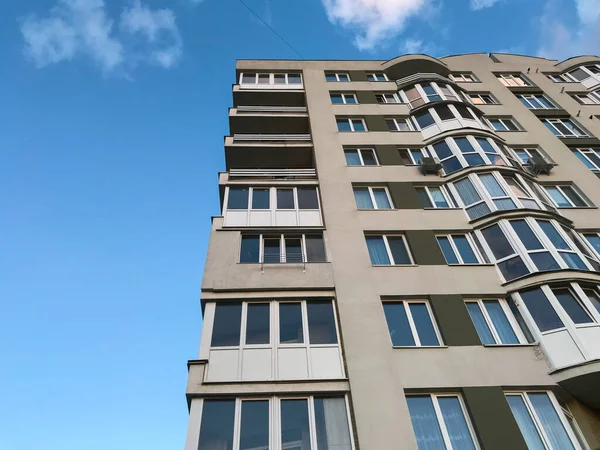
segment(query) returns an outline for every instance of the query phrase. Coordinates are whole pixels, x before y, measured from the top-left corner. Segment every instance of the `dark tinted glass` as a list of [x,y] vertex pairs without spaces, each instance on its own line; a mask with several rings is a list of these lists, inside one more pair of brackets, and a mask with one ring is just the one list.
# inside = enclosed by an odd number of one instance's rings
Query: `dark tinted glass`
[[416,344],[411,331],[407,315],[405,310],[404,303],[384,303],[383,306],[386,319],[393,346],[415,346]]
[[228,198],[227,209],[248,209],[248,198],[249,190],[246,188],[229,188]]
[[420,342],[422,346],[436,346],[440,345],[439,341],[436,334],[429,312],[425,303],[409,303],[409,307],[417,332]]
[[525,220],[517,220],[515,221],[510,221],[511,225],[519,237],[521,241],[527,250],[536,250],[544,248]]
[[345,153],[346,161],[349,166],[359,166],[361,165],[361,161],[357,150],[346,150]]
[[301,237],[285,237],[285,252],[286,262],[291,263],[298,263],[303,262],[303,258],[301,242]]
[[326,262],[324,243],[323,242],[323,237],[318,235],[305,235],[307,262]]
[[281,448],[295,450],[311,450],[307,399],[295,399],[293,400],[281,400]]
[[246,344],[268,344],[270,341],[270,304],[259,304],[249,303],[247,309],[246,334]]
[[243,401],[241,408],[240,450],[269,449],[269,400],[261,400],[259,401]]
[[583,207],[587,206],[587,205],[578,194],[575,190],[575,189],[570,186],[562,186],[562,189],[564,193],[571,201],[576,207]]
[[435,107],[436,111],[441,120],[448,120],[456,118],[450,109],[447,105],[439,105]]
[[457,257],[451,245],[448,237],[442,236],[438,236],[437,239],[446,260],[448,264],[458,264],[459,262]]
[[521,296],[529,312],[532,316],[538,327],[542,332],[564,327],[563,323],[550,303],[546,296],[541,289],[537,288],[529,291],[521,292]]
[[446,142],[444,141],[443,141],[433,145],[433,147],[437,155],[440,159],[443,159],[452,156],[453,154],[450,148]]
[[401,264],[411,264],[410,257],[403,238],[401,237],[388,237],[388,244],[394,260],[394,264],[398,265]]
[[280,339],[280,343],[304,343],[303,334],[301,303],[279,303],[279,317]]
[[277,189],[277,209],[295,209],[294,196],[292,189]]
[[235,414],[235,400],[204,400],[202,410],[202,415],[199,439],[198,450],[233,450],[233,438]]
[[477,264],[478,260],[466,236],[462,235],[453,235],[453,239],[456,246],[465,264]]
[[240,330],[242,305],[240,301],[235,303],[220,303],[216,304],[211,343],[211,347],[236,346],[240,345]]
[[333,104],[342,104],[343,102],[342,95],[340,94],[332,94],[334,93],[330,94],[331,100]]
[[308,302],[307,307],[310,344],[337,344],[337,336],[332,301],[318,301],[316,302]]
[[482,233],[493,253],[496,259],[501,259],[515,253],[511,245],[504,235],[501,229],[497,224],[482,230]]
[[423,207],[424,208],[432,208],[433,206],[428,196],[425,188],[423,187],[417,187],[415,188],[417,192],[417,193]]
[[526,275],[530,272],[520,256],[516,256],[500,263],[498,263],[498,267],[503,275],[507,281],[516,278]]
[[466,119],[474,119],[473,115],[471,113],[468,108],[463,105],[459,104],[454,104],[455,107],[461,116],[462,117]]
[[299,209],[319,209],[317,194],[317,190],[313,186],[313,188],[308,187],[306,188],[297,188],[298,196],[298,201]]
[[264,263],[278,263],[283,262],[281,253],[280,248],[281,243],[279,238],[265,238],[263,243],[264,259]]
[[240,263],[259,263],[259,236],[243,236],[242,238],[240,256]]
[[431,115],[428,111],[424,111],[416,114],[414,116],[417,122],[421,128],[425,128],[435,123],[435,121]]
[[252,209],[270,209],[270,204],[269,200],[270,196],[269,193],[269,189],[253,189],[252,204]]
[[553,289],[554,294],[563,308],[567,313],[573,322],[577,324],[589,323],[593,323],[593,320],[585,309],[569,289]]
[[377,162],[375,158],[374,154],[372,150],[362,150],[362,155],[363,161],[365,166],[370,165],[377,165]]

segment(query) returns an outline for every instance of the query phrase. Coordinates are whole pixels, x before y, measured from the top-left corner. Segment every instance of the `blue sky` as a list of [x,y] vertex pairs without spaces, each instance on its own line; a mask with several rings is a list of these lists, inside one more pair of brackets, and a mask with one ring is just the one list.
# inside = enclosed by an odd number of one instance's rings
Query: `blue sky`
[[[188,422],[185,398],[186,360],[196,357],[201,325],[199,292],[211,216],[219,213],[216,172],[224,168],[223,147],[236,58],[298,58],[295,54],[236,0],[24,0],[3,2],[0,8],[0,262],[0,448],[10,450],[134,450],[182,449]],[[406,52],[425,52],[437,56],[467,52],[508,51],[564,58],[577,53],[600,52],[600,0],[244,0],[307,59],[388,59]]]

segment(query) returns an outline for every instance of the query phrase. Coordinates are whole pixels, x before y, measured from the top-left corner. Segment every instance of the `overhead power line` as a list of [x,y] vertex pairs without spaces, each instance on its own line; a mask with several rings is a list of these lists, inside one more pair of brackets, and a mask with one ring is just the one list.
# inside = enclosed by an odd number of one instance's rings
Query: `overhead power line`
[[242,0],[237,0],[251,13],[262,23],[270,30],[284,43],[302,59],[306,59],[288,42],[272,27],[266,22],[251,8]]

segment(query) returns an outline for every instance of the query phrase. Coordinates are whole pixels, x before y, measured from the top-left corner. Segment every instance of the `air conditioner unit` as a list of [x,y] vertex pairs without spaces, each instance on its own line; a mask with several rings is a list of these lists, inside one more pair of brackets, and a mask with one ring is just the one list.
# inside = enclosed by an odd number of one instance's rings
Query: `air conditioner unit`
[[436,174],[440,171],[442,167],[440,161],[436,158],[428,157],[421,158],[419,163],[420,169],[423,174]]
[[554,166],[554,164],[547,161],[543,158],[539,156],[533,156],[528,159],[527,166],[536,176],[540,174],[549,174]]

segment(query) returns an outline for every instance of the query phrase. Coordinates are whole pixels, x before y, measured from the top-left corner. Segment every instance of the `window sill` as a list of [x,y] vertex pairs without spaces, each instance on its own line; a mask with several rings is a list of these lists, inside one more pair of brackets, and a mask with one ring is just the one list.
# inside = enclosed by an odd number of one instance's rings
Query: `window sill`
[[395,208],[383,209],[384,208],[377,209],[373,209],[357,208],[358,211],[397,211],[399,210]]
[[482,346],[488,348],[509,347],[534,347],[540,344],[536,341],[535,343],[517,344],[482,344]]
[[459,267],[466,266],[470,267],[487,266],[485,267],[495,266],[495,264],[489,263],[475,263],[471,264],[447,264],[447,266],[452,267]]
[[394,264],[396,265],[388,264],[372,264],[372,267],[376,267],[380,268],[385,267],[418,267],[418,264]]
[[347,167],[382,167],[382,165],[378,164],[374,165],[347,165]]
[[557,209],[570,210],[578,210],[584,209],[582,210],[591,209],[597,209],[597,207],[595,206],[585,206],[583,207],[557,207]]
[[393,349],[446,349],[449,347],[446,345],[442,345],[438,346],[392,346]]
[[459,207],[439,208],[436,208],[426,207],[422,209],[425,210],[431,211],[440,210],[455,210],[459,211],[464,209]]

